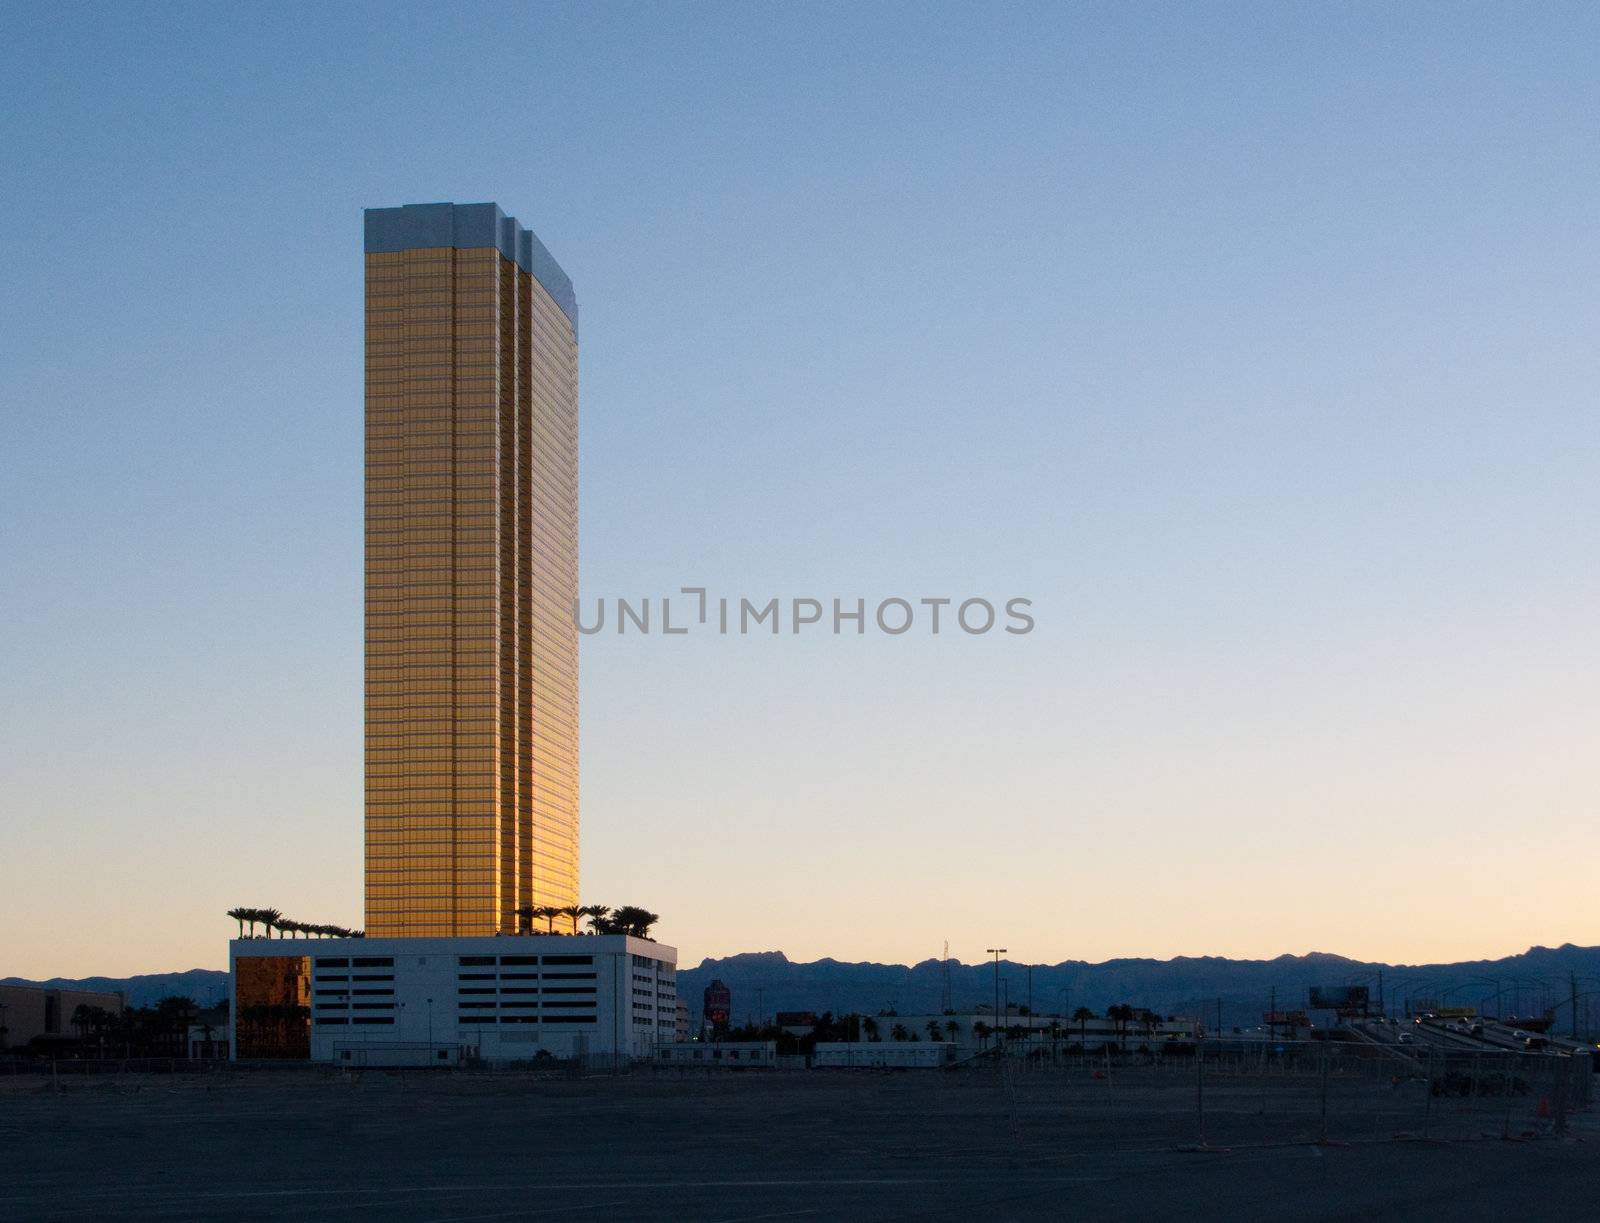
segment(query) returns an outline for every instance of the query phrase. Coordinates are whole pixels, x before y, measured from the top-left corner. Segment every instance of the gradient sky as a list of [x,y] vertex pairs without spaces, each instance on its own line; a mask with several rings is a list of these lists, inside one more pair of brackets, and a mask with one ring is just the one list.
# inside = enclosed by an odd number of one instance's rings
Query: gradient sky
[[585,638],[582,699],[584,900],[652,907],[685,962],[746,949],[905,961],[1007,945],[1014,960],[1329,951],[1401,962],[1497,955],[1540,942],[1600,943],[1593,864],[1600,859],[1600,417],[1600,8],[1584,4],[945,5],[0,6],[0,677],[0,975],[115,974],[224,965],[228,906],[268,903],[309,921],[361,922],[361,207],[493,199],[537,231],[574,279],[582,307],[582,582],[586,597],[662,595],[690,583],[737,596],[1031,596],[1039,627],[1028,637]]

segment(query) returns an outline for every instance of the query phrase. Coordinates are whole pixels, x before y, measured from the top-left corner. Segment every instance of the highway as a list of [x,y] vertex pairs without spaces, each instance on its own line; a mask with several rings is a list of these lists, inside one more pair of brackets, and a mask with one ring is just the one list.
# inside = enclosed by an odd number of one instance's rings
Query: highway
[[1548,1043],[1544,1049],[1529,1050],[1526,1045],[1527,1034],[1518,1037],[1515,1029],[1495,1022],[1474,1020],[1469,1022],[1482,1028],[1476,1036],[1469,1028],[1463,1029],[1455,1019],[1434,1018],[1417,1021],[1391,1021],[1376,1019],[1353,1019],[1345,1021],[1344,1027],[1362,1040],[1384,1046],[1392,1052],[1416,1061],[1425,1050],[1434,1049],[1449,1053],[1472,1052],[1532,1053],[1558,1057],[1597,1052],[1593,1046],[1554,1035],[1544,1035]]

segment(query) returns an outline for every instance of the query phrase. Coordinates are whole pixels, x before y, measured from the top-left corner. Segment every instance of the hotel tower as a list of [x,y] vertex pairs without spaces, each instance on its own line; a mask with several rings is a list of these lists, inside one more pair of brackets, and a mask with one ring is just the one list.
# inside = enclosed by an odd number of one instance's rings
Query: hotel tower
[[491,203],[413,205],[366,210],[365,743],[365,919],[367,936],[485,936],[518,931],[521,907],[578,903],[577,489],[577,308],[571,282],[536,236]]

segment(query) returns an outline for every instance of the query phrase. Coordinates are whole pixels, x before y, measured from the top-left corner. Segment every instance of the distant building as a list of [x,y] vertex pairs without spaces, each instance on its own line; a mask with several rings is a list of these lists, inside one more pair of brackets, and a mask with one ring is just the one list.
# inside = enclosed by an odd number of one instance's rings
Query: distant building
[[690,1013],[687,1001],[680,997],[676,1001],[676,1012],[675,1041],[680,1042],[687,1042],[690,1038]]
[[[1019,1016],[1012,1013],[998,1024],[991,1009],[980,1007],[969,1013],[954,1015],[905,1015],[876,1017],[881,1043],[917,1043],[940,1042],[954,1045],[958,1056],[966,1057],[995,1045],[997,1025],[1002,1038],[1012,1051],[1053,1047],[1066,1053],[1078,1048],[1097,1049],[1110,1042],[1129,1049],[1165,1042],[1194,1040],[1198,1024],[1190,1019],[1137,1018],[1122,1024],[1100,1015],[1081,1021],[1050,1015]],[[898,1027],[906,1033],[906,1041],[895,1041],[891,1033]]]
[[471,938],[245,939],[230,942],[234,1059],[294,1059],[346,1065],[444,1065],[534,1060],[542,1056],[610,1063],[653,1056],[658,1045],[677,1036],[676,949],[636,937],[534,935]]
[[792,1035],[800,1036],[809,1035],[817,1026],[819,1019],[815,1013],[807,1011],[778,1011],[775,1016],[775,1023],[779,1028]]
[[731,990],[719,979],[713,979],[703,992],[703,1016],[705,1024],[713,1030],[725,1029],[728,1025],[731,1017]]
[[858,1042],[819,1042],[815,1047],[812,1064],[817,1069],[879,1068],[902,1069],[933,1069],[941,1067],[956,1059],[956,1046],[946,1043],[880,1041]]
[[739,1069],[770,1068],[777,1064],[776,1042],[715,1042],[697,1041],[693,1042],[679,1042],[662,1046],[658,1053],[659,1062],[675,1065],[691,1064],[709,1068]]
[[37,1040],[42,1043],[77,1038],[80,1034],[72,1027],[73,1016],[79,1006],[101,1009],[113,1015],[120,1015],[125,1008],[125,996],[119,992],[103,992],[4,984],[0,989],[0,1048],[22,1048]]
[[230,1055],[231,1039],[231,1028],[229,1007],[226,1002],[216,1006],[203,1009],[197,1012],[189,1023],[187,1033],[187,1056],[194,1060],[228,1059]]

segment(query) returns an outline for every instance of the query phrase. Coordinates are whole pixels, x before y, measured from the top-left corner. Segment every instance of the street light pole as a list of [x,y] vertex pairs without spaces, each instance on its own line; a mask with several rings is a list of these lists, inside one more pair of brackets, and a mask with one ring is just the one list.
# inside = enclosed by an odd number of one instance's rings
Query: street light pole
[[1008,950],[1004,948],[990,948],[985,951],[994,956],[994,1019],[998,1030],[1001,1023],[1001,1019],[999,1011],[1000,997],[999,968],[1000,964],[999,957]]

